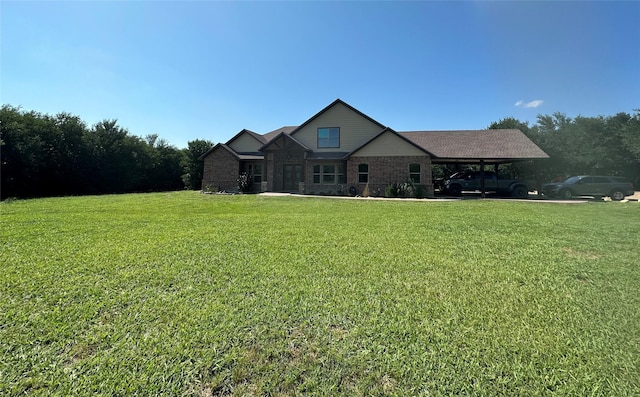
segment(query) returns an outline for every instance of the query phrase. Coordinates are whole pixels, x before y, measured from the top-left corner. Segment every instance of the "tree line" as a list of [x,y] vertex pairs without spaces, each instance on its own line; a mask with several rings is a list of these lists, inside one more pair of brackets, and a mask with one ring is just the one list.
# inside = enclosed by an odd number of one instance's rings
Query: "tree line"
[[532,126],[514,118],[506,118],[491,124],[488,129],[509,128],[518,128],[551,157],[548,159],[525,163],[515,163],[511,165],[512,171],[544,181],[575,175],[600,175],[623,176],[633,182],[636,189],[640,184],[640,108],[632,114],[622,112],[612,116],[585,117],[581,116],[571,118],[562,113],[557,112],[550,115],[538,115],[536,123]]
[[185,149],[176,148],[154,134],[142,138],[131,134],[114,120],[104,120],[90,127],[78,117],[67,113],[60,113],[54,116],[42,114],[34,111],[26,111],[4,104],[0,110],[0,137],[1,185],[0,195],[3,200],[10,197],[18,198],[73,195],[163,191],[186,189],[199,189],[202,178],[202,161],[197,159],[214,144],[205,140],[190,141]]
[[[78,117],[67,113],[60,113],[54,116],[28,111],[4,104],[0,111],[0,146],[1,176],[0,197],[34,197],[200,189],[204,164],[198,158],[213,146],[212,142],[205,140],[190,141],[187,148],[177,149],[155,134],[139,137],[131,134],[114,120],[104,120],[90,127]],[[626,177],[640,187],[640,109],[632,113],[619,113],[613,116],[583,117],[570,118],[563,114],[539,115],[534,125],[509,117],[493,123],[488,128],[518,128],[549,155],[550,159],[506,165],[512,174],[547,181],[563,176],[583,174],[617,175]]]

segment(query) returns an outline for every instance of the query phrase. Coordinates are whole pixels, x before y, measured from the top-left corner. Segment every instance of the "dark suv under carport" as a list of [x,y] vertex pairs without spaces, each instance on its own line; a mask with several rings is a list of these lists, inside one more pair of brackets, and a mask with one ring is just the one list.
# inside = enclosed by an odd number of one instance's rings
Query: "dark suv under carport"
[[627,196],[633,195],[634,191],[632,183],[620,177],[604,176],[591,176],[583,175],[581,176],[574,176],[570,177],[563,182],[545,184],[542,189],[543,195],[551,198],[560,197],[558,198],[568,199],[575,196],[592,196],[599,197],[608,196],[613,200],[617,201],[622,200]]

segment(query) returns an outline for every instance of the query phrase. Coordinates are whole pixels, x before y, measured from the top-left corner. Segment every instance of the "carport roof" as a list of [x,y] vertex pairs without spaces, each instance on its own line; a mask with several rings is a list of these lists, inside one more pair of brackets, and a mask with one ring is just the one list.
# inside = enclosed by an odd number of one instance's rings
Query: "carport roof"
[[398,132],[398,134],[410,140],[435,156],[433,162],[477,162],[482,161],[498,163],[546,158],[550,157],[518,129],[492,129],[490,130],[428,131],[414,131]]

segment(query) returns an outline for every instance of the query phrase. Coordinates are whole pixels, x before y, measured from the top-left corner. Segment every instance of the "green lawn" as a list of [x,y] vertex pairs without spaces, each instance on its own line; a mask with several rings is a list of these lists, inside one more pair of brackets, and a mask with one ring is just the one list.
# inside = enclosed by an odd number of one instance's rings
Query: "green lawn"
[[25,200],[0,204],[0,395],[199,395],[383,395],[640,396],[640,205],[633,203],[560,204],[478,200],[416,202],[287,197],[201,195],[194,192]]

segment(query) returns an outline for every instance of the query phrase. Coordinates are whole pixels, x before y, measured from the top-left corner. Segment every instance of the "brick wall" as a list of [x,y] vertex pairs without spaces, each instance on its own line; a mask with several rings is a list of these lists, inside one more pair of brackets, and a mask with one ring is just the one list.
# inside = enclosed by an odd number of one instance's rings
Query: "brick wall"
[[204,169],[202,185],[202,189],[211,189],[215,191],[238,191],[237,180],[239,173],[239,160],[229,152],[223,148],[218,148],[204,158]]
[[433,197],[434,191],[432,178],[431,159],[427,156],[391,156],[387,157],[353,157],[348,160],[347,165],[347,183],[349,187],[354,186],[357,190],[357,194],[362,195],[367,183],[358,183],[358,165],[362,163],[368,164],[369,178],[369,192],[371,196],[384,196],[386,187],[391,184],[396,183],[403,183],[409,181],[409,164],[420,164],[420,184],[424,189],[426,197]]
[[[283,153],[267,153],[263,170],[263,183],[258,189],[270,191],[282,189],[282,164],[303,163],[303,182],[298,189],[302,193],[347,194],[351,186],[355,187],[359,195],[363,195],[366,183],[358,183],[358,164],[367,163],[369,167],[369,195],[374,196],[384,196],[386,186],[395,183],[403,183],[409,181],[409,165],[415,163],[420,164],[420,183],[427,197],[432,197],[434,193],[432,177],[431,160],[428,156],[422,156],[354,157],[350,158],[346,164],[346,184],[325,185],[321,184],[313,184],[313,161],[302,161],[302,152],[294,151]],[[237,178],[239,174],[240,164],[238,159],[223,148],[219,148],[204,158],[204,174],[202,184],[203,189],[209,188],[215,190],[237,191]]]

